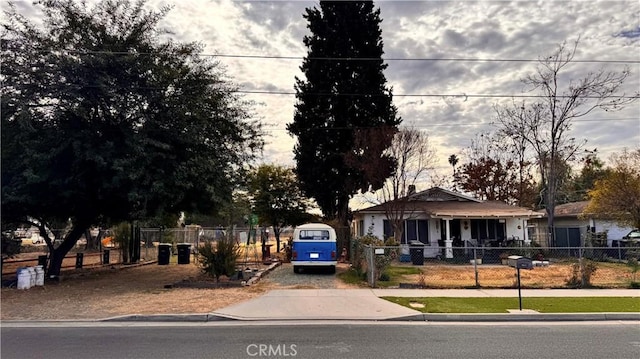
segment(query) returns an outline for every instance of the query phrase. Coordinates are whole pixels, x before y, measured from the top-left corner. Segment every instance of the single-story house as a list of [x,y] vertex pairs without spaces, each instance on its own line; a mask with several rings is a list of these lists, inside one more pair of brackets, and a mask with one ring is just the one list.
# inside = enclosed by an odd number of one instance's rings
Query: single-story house
[[354,236],[362,236],[370,232],[377,237],[386,239],[393,236],[393,228],[385,213],[385,208],[400,203],[404,209],[403,219],[404,229],[401,245],[408,246],[412,240],[420,241],[424,246],[424,256],[428,258],[439,256],[448,239],[453,247],[478,246],[500,246],[510,242],[525,244],[530,243],[527,228],[529,219],[542,217],[542,213],[496,201],[482,201],[466,195],[445,189],[436,187],[412,194],[400,200],[358,210],[353,213],[352,230]]
[[616,222],[609,219],[598,218],[592,215],[585,215],[583,214],[590,201],[580,201],[558,205],[554,208],[554,225],[555,243],[550,243],[546,211],[543,210],[539,211],[543,216],[531,220],[529,223],[532,229],[530,235],[533,241],[543,246],[574,247],[578,247],[584,245],[584,240],[588,232],[594,233],[594,246],[605,245],[604,241],[606,238],[606,246],[611,248],[613,240],[619,240],[625,235],[629,233],[633,228],[618,225]]

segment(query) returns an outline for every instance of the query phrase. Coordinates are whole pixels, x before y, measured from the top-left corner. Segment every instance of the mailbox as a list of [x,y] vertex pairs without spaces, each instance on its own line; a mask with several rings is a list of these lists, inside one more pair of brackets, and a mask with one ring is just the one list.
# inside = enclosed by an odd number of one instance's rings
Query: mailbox
[[515,268],[520,269],[533,269],[533,263],[531,259],[529,258],[524,257],[515,255],[508,257],[508,265]]

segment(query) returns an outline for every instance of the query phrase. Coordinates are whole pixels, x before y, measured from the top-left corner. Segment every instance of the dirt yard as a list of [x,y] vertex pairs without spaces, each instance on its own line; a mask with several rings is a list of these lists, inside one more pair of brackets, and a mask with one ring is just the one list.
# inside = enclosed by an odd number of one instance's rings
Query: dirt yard
[[[14,288],[1,288],[1,320],[97,319],[130,314],[163,314],[206,313],[259,296],[272,289],[299,288],[353,288],[358,286],[344,283],[332,274],[313,273],[294,274],[290,264],[284,264],[265,276],[256,284],[244,287],[208,288],[203,289],[178,287],[174,284],[186,280],[193,283],[207,282],[211,283],[211,279],[203,275],[195,264],[181,265],[160,265],[152,264],[133,267],[111,266],[68,272],[60,283],[48,283],[43,287],[36,287],[26,290],[18,290]],[[424,282],[430,288],[456,288],[471,287],[476,283],[473,265],[436,265],[428,263],[420,268],[424,271]],[[550,266],[521,271],[522,285],[529,288],[549,288],[564,287],[571,272],[570,265],[554,264]],[[607,287],[624,287],[631,280],[631,272],[625,265],[602,263],[592,278],[592,285]],[[481,265],[479,269],[479,282],[484,288],[513,286],[515,282],[515,269],[506,266],[492,265]],[[402,278],[401,282],[419,284],[420,275],[407,275]],[[340,264],[337,269],[338,273],[348,270],[348,264]]]
[[[202,274],[196,264],[182,265],[164,265],[151,264],[142,266],[124,268],[115,266],[111,267],[87,269],[70,273],[59,283],[46,283],[44,287],[33,287],[27,290],[18,290],[14,288],[1,288],[1,320],[90,319],[96,319],[131,314],[161,314],[206,313],[259,296],[272,289],[297,288],[339,288],[350,287],[331,275],[319,275],[305,279],[305,275],[296,275],[297,283],[285,278],[293,277],[293,271],[289,264],[284,264],[265,276],[256,284],[244,287],[212,288],[186,288],[182,287],[164,288],[169,285],[187,280],[192,283],[211,283],[212,279]],[[340,264],[337,272],[348,270],[348,265]]]
[[[406,275],[402,278],[402,282],[414,284],[422,284],[431,288],[462,288],[475,286],[475,273],[473,265],[444,265],[428,263],[421,267],[424,274],[423,278],[418,275]],[[570,263],[555,263],[547,267],[536,267],[532,270],[521,270],[521,286],[528,288],[567,288],[567,281],[572,275],[572,268]],[[595,287],[618,288],[627,288],[632,279],[631,269],[623,264],[605,263],[598,263],[597,269],[591,279],[591,285]],[[478,282],[482,288],[506,288],[513,287],[517,284],[516,270],[506,265],[478,265]]]

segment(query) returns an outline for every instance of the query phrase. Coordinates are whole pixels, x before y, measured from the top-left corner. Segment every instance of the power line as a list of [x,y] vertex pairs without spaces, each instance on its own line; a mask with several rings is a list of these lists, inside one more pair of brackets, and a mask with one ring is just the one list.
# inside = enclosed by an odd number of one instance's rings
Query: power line
[[[542,61],[539,59],[485,58],[441,57],[409,57],[405,58],[393,57],[384,57],[380,58],[372,57],[315,57],[293,56],[267,55],[220,54],[204,53],[193,55],[201,57],[235,58],[242,59],[269,59],[292,60],[300,60],[337,61],[424,61],[433,62],[437,61],[460,62],[513,62],[517,63],[536,62]],[[138,56],[143,55],[157,55],[154,53],[146,52],[108,51],[101,51],[97,50],[93,51],[79,50],[55,50],[48,49],[37,51],[49,53],[64,52],[80,55],[134,55]],[[607,63],[630,64],[640,64],[640,59],[636,60],[607,60],[585,59],[572,59],[571,62],[576,63]]]
[[[457,58],[453,57],[449,58],[433,58],[427,57],[405,58],[388,58],[384,57],[380,58],[373,58],[363,57],[359,58],[347,57],[312,57],[290,56],[256,55],[240,55],[218,54],[202,54],[202,56],[206,56],[226,58],[239,58],[262,59],[274,59],[297,60],[301,60],[305,59],[312,60],[343,61],[439,61],[462,62],[539,62],[539,59],[510,59],[488,58]],[[570,62],[581,63],[611,63],[632,64],[636,64],[640,63],[640,60],[575,60],[575,59]]]
[[[460,98],[466,101],[470,98],[549,98],[545,95],[523,94],[469,94],[465,93],[453,94],[428,94],[392,94],[393,97],[418,97],[441,98]],[[379,97],[386,96],[389,94],[383,93],[342,93],[320,92],[306,92],[302,95],[321,96],[354,97]],[[293,91],[278,91],[254,90],[226,89],[230,93],[269,95],[283,95],[287,96],[296,95],[297,93]],[[166,87],[146,86],[132,86],[128,87],[121,87],[120,90],[154,90],[163,91],[167,89]],[[95,85],[71,83],[66,83],[67,86],[76,86],[82,88],[91,88],[112,89],[112,87],[103,85]],[[631,96],[620,96],[621,99],[638,99],[640,96],[636,94]],[[598,96],[581,96],[581,98],[588,99],[598,99],[602,97]],[[569,98],[574,97],[569,95],[557,95],[556,98]]]
[[[434,127],[464,127],[487,126],[497,126],[497,122],[467,122],[461,123],[431,123],[423,125],[417,125],[413,124],[412,127],[420,129],[426,129]],[[571,122],[594,122],[617,121],[636,121],[640,122],[640,118],[604,118],[600,119],[575,119]],[[374,127],[360,126],[356,128],[352,127],[346,127],[343,126],[339,127],[311,127],[304,130],[350,130],[359,129],[376,128]],[[263,127],[263,130],[268,131],[287,131],[287,128],[277,128],[275,124],[274,126],[267,126]]]
[[[518,94],[514,95],[498,94],[470,94],[463,93],[459,94],[393,94],[392,97],[431,97],[440,98],[447,97],[464,98],[464,102],[469,98],[549,98],[545,95],[536,95]],[[332,96],[363,97],[374,97],[387,96],[387,94],[381,93],[376,94],[356,93],[313,93],[305,92],[304,95],[323,96]],[[251,90],[234,90],[235,93],[252,94],[279,95],[296,95],[296,92],[284,91],[273,91]],[[602,97],[598,96],[581,96],[581,98],[592,99],[598,99]],[[629,99],[638,98],[638,94],[634,96],[620,96],[624,99]],[[569,95],[559,95],[555,98],[569,98],[574,97]]]

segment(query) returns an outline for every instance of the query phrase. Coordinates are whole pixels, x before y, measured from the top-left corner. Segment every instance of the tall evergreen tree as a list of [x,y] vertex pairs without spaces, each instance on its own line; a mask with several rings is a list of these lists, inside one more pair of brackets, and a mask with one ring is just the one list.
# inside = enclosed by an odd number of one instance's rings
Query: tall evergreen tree
[[340,226],[347,225],[349,200],[357,191],[379,190],[395,168],[395,160],[385,152],[391,144],[401,119],[397,115],[397,110],[392,103],[392,91],[387,86],[383,71],[387,66],[382,59],[383,51],[380,24],[380,12],[371,1],[320,1],[319,8],[307,8],[305,14],[311,34],[303,39],[308,52],[301,67],[306,79],[296,78],[297,101],[293,122],[288,125],[288,133],[297,136],[297,143],[294,149],[296,169],[303,191],[310,197],[314,198],[327,219],[337,220]]

